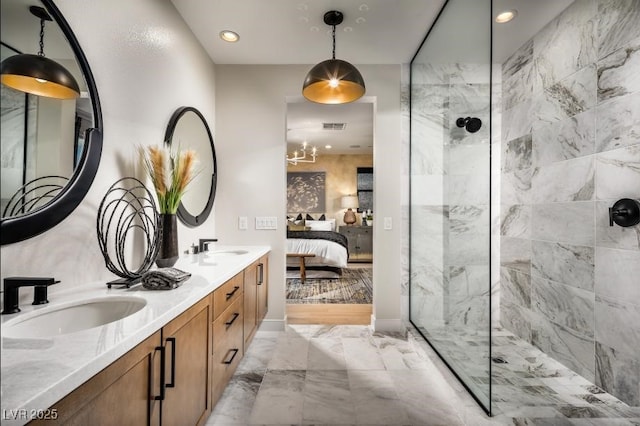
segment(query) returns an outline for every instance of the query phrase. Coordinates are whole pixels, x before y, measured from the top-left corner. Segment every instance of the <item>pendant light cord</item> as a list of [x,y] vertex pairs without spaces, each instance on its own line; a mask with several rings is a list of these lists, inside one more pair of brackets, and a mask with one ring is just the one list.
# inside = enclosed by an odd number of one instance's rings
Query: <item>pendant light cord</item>
[[40,38],[39,45],[40,49],[38,53],[38,56],[44,57],[44,34],[45,20],[41,18],[40,23]]
[[332,59],[335,60],[336,42],[336,25],[333,25],[333,30],[332,34],[333,40],[333,44]]

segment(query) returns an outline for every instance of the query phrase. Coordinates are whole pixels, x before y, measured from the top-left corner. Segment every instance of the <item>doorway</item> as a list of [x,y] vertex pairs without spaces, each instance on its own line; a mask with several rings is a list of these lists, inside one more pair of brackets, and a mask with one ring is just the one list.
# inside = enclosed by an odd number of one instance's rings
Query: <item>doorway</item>
[[374,104],[368,100],[341,105],[325,105],[311,103],[300,98],[287,102],[287,166],[287,232],[286,314],[288,323],[307,324],[370,324],[373,304],[373,223],[374,219],[373,192],[373,132]]

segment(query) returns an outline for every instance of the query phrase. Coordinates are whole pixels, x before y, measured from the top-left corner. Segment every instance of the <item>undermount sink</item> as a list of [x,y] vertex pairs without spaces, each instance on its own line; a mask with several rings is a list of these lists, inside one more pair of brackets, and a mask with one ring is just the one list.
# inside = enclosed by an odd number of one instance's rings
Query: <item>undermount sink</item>
[[104,325],[124,318],[137,312],[146,306],[146,300],[138,297],[126,296],[113,296],[90,299],[41,309],[22,315],[17,318],[8,321],[2,325],[2,337],[11,338],[40,338],[49,337],[76,332]]
[[246,254],[249,252],[246,250],[217,250],[219,251],[208,252],[211,254],[215,256],[233,256]]

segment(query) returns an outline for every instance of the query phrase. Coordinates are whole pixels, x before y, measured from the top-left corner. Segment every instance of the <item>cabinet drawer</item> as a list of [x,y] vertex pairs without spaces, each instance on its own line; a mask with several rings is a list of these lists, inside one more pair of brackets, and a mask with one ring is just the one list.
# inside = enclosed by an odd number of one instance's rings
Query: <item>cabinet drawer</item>
[[213,353],[223,351],[228,348],[231,343],[239,334],[242,339],[243,331],[243,321],[244,317],[243,312],[243,300],[241,296],[213,322]]
[[[222,394],[228,382],[231,378],[244,354],[243,348],[244,342],[241,310],[239,316],[228,329],[225,323],[230,321],[238,311],[233,309],[234,305],[232,308],[224,312],[214,323],[214,345],[212,369],[212,403],[215,404]],[[236,303],[242,308],[242,298]]]
[[217,318],[243,294],[243,272],[242,272],[232,278],[220,287],[214,291],[213,295],[214,311],[214,318]]

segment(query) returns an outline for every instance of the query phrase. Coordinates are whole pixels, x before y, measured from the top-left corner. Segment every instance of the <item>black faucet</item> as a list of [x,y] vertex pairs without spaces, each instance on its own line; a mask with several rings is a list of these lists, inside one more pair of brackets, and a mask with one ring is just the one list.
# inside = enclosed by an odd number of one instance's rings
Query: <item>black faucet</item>
[[42,277],[8,277],[3,280],[4,296],[4,302],[2,314],[11,314],[20,312],[18,305],[19,299],[18,289],[21,287],[30,286],[34,286],[34,298],[33,305],[45,304],[48,303],[47,296],[47,290],[48,286],[61,282],[54,279],[56,278]]
[[199,239],[199,252],[208,251],[208,244],[211,242],[216,242],[219,240],[216,238],[212,238],[210,239]]

